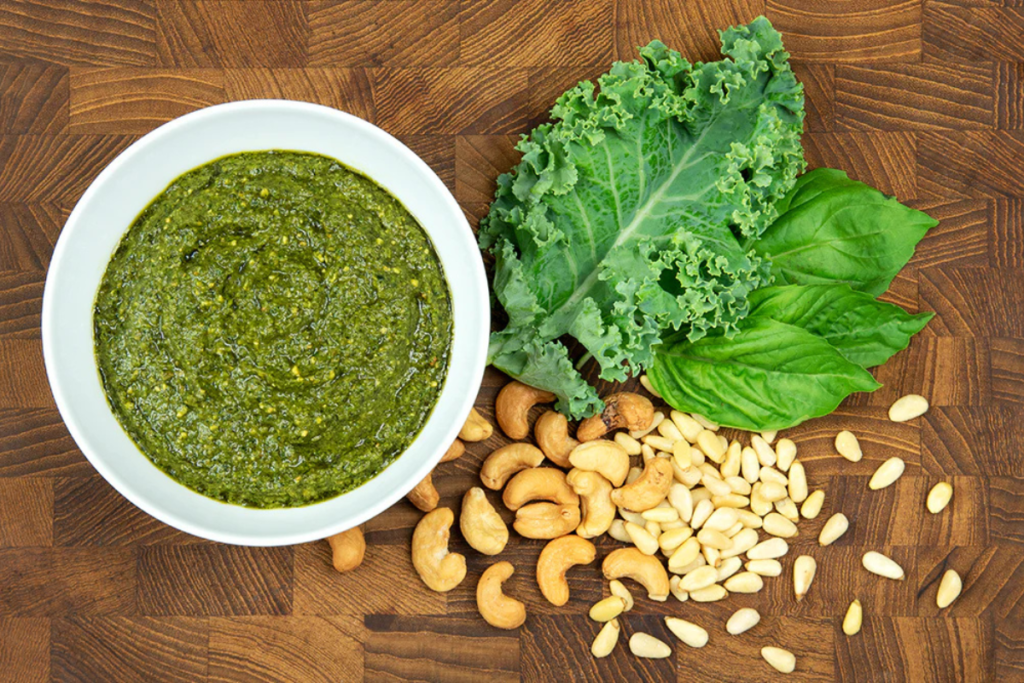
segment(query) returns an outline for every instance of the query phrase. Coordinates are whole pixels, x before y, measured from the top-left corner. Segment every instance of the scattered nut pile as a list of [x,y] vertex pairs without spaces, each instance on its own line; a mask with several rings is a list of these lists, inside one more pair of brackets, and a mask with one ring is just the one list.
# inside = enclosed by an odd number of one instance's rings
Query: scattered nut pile
[[[515,513],[514,530],[522,537],[548,540],[537,561],[536,579],[542,595],[556,607],[568,603],[570,591],[566,575],[573,566],[594,563],[598,552],[590,540],[606,534],[627,545],[610,552],[601,562],[611,595],[591,606],[590,618],[603,624],[591,647],[593,657],[608,657],[620,639],[619,617],[634,606],[634,597],[620,578],[638,583],[653,601],[721,601],[733,593],[758,593],[766,580],[783,574],[781,562],[802,519],[816,519],[826,502],[823,490],[810,491],[795,443],[772,432],[751,435],[748,446],[718,434],[719,427],[698,415],[656,410],[650,399],[634,392],[607,395],[603,412],[580,422],[573,439],[565,416],[548,410],[534,424],[536,446],[522,441],[494,450],[483,463],[479,476],[484,487],[501,492],[503,504]],[[426,586],[438,592],[453,590],[466,577],[466,557],[448,551],[449,533],[455,519],[451,509],[437,507],[439,498],[429,475],[407,497],[425,514],[414,530],[411,561]],[[469,546],[486,555],[499,555],[509,540],[509,530],[481,487],[465,492],[458,526]],[[523,603],[503,593],[502,585],[516,571],[510,562],[500,561],[488,567],[478,582],[476,596],[480,614],[490,625],[505,629],[519,628],[528,617]],[[521,441],[529,436],[528,412],[534,405],[554,402],[554,395],[513,381],[499,392],[495,414],[500,427],[510,437]],[[330,538],[336,570],[348,571],[360,564],[366,544],[357,528]],[[464,451],[463,441],[482,441],[493,434],[493,426],[474,410],[442,462],[458,458]],[[799,602],[810,592],[817,569],[815,558],[803,554],[793,562],[793,597]],[[710,641],[707,629],[680,618],[665,617],[666,626],[684,644],[699,649]],[[671,645],[639,631],[630,637],[629,650],[638,657],[659,658],[671,656]],[[872,550],[862,557],[865,570],[893,580],[903,580],[904,571],[894,560]],[[929,406],[922,396],[910,395],[895,401],[888,418],[901,423],[924,414]],[[880,465],[868,485],[874,491],[892,485],[902,474],[906,464],[895,456]],[[757,610],[743,607],[729,617],[724,630],[734,637],[756,627],[761,618]],[[823,526],[817,540],[824,547],[837,541],[851,526],[846,516],[836,511]],[[798,666],[794,654],[780,647],[764,647],[763,659],[779,672],[790,673]],[[961,579],[951,569],[942,577],[937,596],[938,607],[947,607],[961,594]],[[853,433],[843,430],[835,437],[835,451],[853,463],[863,458],[860,444]],[[936,515],[948,505],[954,491],[949,483],[938,483],[927,496],[927,510]],[[861,602],[854,599],[841,626],[850,637],[860,631],[863,615]],[[650,394],[659,398],[644,376],[640,381]]]

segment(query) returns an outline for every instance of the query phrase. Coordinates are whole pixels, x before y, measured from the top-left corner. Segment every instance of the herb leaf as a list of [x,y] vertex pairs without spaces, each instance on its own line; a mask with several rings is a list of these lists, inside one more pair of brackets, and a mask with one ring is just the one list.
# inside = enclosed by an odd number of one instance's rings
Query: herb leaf
[[912,336],[920,331],[935,314],[929,312],[913,315],[895,305],[878,301],[869,294],[855,291],[846,285],[791,285],[759,289],[750,295],[751,311],[748,320],[768,318],[802,328],[823,338],[849,360],[865,368],[880,365],[897,352],[906,348]]
[[648,375],[655,389],[676,409],[706,415],[723,425],[748,430],[784,429],[808,419],[831,413],[848,394],[858,391],[873,391],[881,386],[866,370],[846,359],[824,339],[804,329],[767,318],[750,321],[731,339],[723,336],[707,337],[695,342],[680,340],[659,345]]
[[938,222],[924,213],[905,206],[868,185],[849,179],[844,172],[831,169],[817,169],[802,176],[788,196],[780,200],[780,216],[751,246],[759,254],[772,260],[772,272],[778,284],[846,284],[855,289],[877,296],[885,291],[894,277],[912,256],[916,245],[928,230]]

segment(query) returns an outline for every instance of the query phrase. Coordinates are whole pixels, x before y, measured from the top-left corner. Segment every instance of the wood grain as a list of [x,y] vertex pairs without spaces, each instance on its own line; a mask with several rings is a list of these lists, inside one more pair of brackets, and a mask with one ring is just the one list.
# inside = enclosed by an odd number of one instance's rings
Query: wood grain
[[[777,681],[758,651],[770,643],[791,649],[799,659],[793,681],[1024,682],[1024,175],[1024,4],[1015,0],[3,0],[0,14],[0,681],[319,681]],[[174,530],[134,507],[98,475],[74,444],[52,401],[42,365],[39,324],[44,280],[55,242],[74,204],[101,170],[140,135],[181,114],[215,103],[258,98],[285,98],[324,104],[376,123],[421,156],[451,190],[474,227],[487,212],[497,178],[518,162],[518,137],[546,120],[557,96],[657,38],[693,61],[719,58],[719,29],[766,14],[781,31],[806,97],[804,148],[809,165],[837,167],[939,219],[882,299],[937,315],[912,345],[874,373],[884,387],[849,399],[833,415],[790,429],[812,486],[827,495],[822,515],[801,525],[780,577],[767,580],[762,592],[708,604],[651,601],[631,582],[637,601],[612,656],[595,661],[588,650],[598,628],[585,611],[608,591],[599,563],[618,543],[601,538],[596,562],[570,571],[571,601],[558,609],[541,596],[533,572],[543,542],[513,538],[501,556],[516,567],[505,589],[527,605],[529,619],[518,631],[499,631],[478,618],[476,580],[495,559],[473,552],[455,529],[450,548],[467,556],[468,578],[447,595],[426,590],[410,564],[409,539],[422,513],[403,500],[364,525],[368,546],[365,564],[348,575],[334,572],[326,543],[264,549],[222,546]],[[509,440],[498,431],[434,473],[442,504],[460,512],[462,493],[478,482],[482,460]],[[905,582],[885,581],[863,571],[860,558],[869,548],[892,554],[908,571]],[[885,416],[891,401],[907,392],[923,393],[933,406],[924,418],[896,425]],[[708,627],[712,640],[702,650],[679,645],[663,623],[669,613]],[[629,653],[627,639],[636,630],[651,633],[675,646],[667,660],[640,660]],[[794,602],[790,573],[797,554],[818,558],[818,575],[806,600]],[[904,477],[882,492],[866,488],[874,468],[893,455],[908,463]],[[725,619],[742,605],[759,609],[762,624],[739,638],[724,634]],[[938,582],[949,567],[963,576],[962,597],[945,611],[934,605]],[[850,518],[850,531],[829,549],[815,541],[827,517],[839,510]],[[853,639],[840,631],[841,615],[854,595],[865,604],[865,628]],[[954,484],[954,500],[939,516],[924,511],[926,492],[939,480]],[[835,453],[834,436],[847,428],[859,436],[865,458],[852,464]],[[488,369],[476,404],[490,420],[504,375]],[[507,523],[513,516],[489,493]]]

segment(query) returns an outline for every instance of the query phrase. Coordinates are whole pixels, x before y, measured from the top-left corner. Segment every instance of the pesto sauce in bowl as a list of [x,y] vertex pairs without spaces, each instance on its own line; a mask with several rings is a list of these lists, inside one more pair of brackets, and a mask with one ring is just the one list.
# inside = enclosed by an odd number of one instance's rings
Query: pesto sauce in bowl
[[421,430],[441,392],[448,366],[452,332],[451,300],[442,267],[426,233],[400,202],[372,181],[331,158],[309,153],[266,150],[223,157],[180,176],[143,211],[122,239],[105,272],[94,310],[95,349],[106,395],[121,425],[143,453],[175,480],[208,497],[245,506],[265,508],[301,506],[334,497],[371,479],[404,452]]

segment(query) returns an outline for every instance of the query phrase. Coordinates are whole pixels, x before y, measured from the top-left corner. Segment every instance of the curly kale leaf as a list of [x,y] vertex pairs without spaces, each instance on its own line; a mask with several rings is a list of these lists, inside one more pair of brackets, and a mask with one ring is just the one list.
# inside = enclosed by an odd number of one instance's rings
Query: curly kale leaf
[[804,164],[800,138],[803,120],[803,90],[792,72],[779,35],[765,18],[722,32],[722,61],[692,64],[657,41],[640,50],[641,60],[616,64],[594,84],[586,81],[561,96],[552,111],[552,123],[540,125],[517,145],[523,159],[511,173],[502,175],[488,216],[481,222],[480,243],[496,257],[494,293],[509,315],[508,327],[492,336],[489,358],[492,365],[529,384],[555,392],[560,410],[575,417],[591,414],[602,405],[594,390],[575,370],[559,337],[571,335],[596,359],[603,379],[622,380],[646,366],[664,333],[681,331],[693,342],[714,331],[731,336],[748,310],[747,294],[770,281],[770,265],[741,245],[756,239],[777,216],[774,203],[788,192]]

